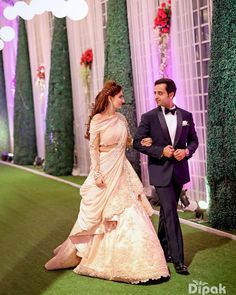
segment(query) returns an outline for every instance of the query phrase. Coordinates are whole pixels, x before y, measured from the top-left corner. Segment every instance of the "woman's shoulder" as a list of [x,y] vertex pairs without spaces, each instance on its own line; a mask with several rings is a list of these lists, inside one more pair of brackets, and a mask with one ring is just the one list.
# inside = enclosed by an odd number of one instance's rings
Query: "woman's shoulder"
[[110,116],[106,116],[108,115],[102,113],[98,113],[93,116],[90,123],[90,130],[97,130],[102,131],[103,129],[108,127],[112,119],[112,118],[116,117],[114,115]]
[[119,119],[125,122],[127,122],[127,121],[124,115],[118,112],[116,112],[112,115],[108,116],[101,113],[99,113],[97,114],[92,117],[91,124],[94,125],[105,123],[106,124],[113,120],[118,118]]
[[92,117],[93,122],[94,121],[95,121],[103,119],[104,116],[100,113],[96,114]]
[[115,116],[114,115],[120,114],[121,115],[120,113],[116,112],[116,113],[112,115],[108,115],[101,113],[95,114],[92,118],[92,120],[96,121],[99,120],[106,120],[111,118]]
[[116,112],[116,115],[121,119],[125,121],[127,121],[127,118],[125,117],[126,116],[119,112]]
[[121,113],[120,112],[116,112],[116,114],[120,120],[121,120],[127,124],[128,124],[126,117]]
[[95,114],[92,118],[90,122],[90,133],[99,132],[100,128],[101,129],[103,121],[104,121],[103,118],[103,116],[99,113],[97,114]]

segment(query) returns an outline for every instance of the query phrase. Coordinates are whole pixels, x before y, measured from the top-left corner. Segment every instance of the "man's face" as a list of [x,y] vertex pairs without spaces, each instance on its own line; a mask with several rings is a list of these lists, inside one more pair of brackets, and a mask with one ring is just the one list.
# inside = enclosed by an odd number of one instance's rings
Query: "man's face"
[[158,105],[158,106],[162,106],[168,108],[170,108],[174,106],[173,101],[174,93],[172,92],[168,94],[166,90],[166,84],[157,84],[159,85],[155,85],[154,90],[155,99]]

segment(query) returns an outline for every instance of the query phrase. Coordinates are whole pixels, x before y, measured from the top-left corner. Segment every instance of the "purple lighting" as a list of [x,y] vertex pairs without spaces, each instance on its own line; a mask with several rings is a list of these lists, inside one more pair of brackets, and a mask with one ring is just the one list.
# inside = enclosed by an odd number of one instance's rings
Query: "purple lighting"
[[1,0],[4,2],[9,5],[14,6],[14,5],[16,1],[14,0]]

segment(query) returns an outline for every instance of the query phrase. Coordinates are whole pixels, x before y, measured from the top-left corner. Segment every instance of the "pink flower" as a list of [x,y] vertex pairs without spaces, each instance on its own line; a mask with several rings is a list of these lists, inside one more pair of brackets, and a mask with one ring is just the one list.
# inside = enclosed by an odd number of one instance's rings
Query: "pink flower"
[[42,65],[38,67],[37,72],[37,77],[40,79],[44,80],[45,78],[45,67]]
[[166,5],[166,3],[162,3],[161,6],[162,7],[164,8]]

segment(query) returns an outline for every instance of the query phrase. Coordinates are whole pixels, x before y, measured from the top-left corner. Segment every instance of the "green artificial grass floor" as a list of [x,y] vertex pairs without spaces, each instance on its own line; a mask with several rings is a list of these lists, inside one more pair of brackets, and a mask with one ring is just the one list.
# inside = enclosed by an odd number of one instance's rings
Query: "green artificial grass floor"
[[[0,295],[34,295],[43,294],[47,295],[108,294],[135,294],[180,295],[189,294],[187,286],[195,280],[199,283],[207,283],[209,287],[222,285],[226,287],[227,294],[236,295],[235,275],[236,265],[236,242],[229,239],[204,232],[191,227],[182,225],[185,247],[186,264],[189,265],[190,276],[182,276],[175,273],[172,264],[168,264],[171,272],[171,280],[159,284],[154,282],[140,285],[132,285],[87,277],[74,274],[72,270],[46,271],[43,267],[44,263],[52,256],[52,250],[66,238],[78,214],[80,198],[79,191],[75,188],[65,184],[15,168],[0,164],[0,263]],[[157,225],[157,218],[153,216],[153,224]]]
[[[62,178],[63,179],[74,183],[80,185],[82,185],[86,178],[85,176],[75,176],[69,175],[67,176],[58,176],[58,178]],[[36,168],[32,165],[27,165],[24,167],[29,168],[36,171],[46,174],[42,168]]]

